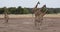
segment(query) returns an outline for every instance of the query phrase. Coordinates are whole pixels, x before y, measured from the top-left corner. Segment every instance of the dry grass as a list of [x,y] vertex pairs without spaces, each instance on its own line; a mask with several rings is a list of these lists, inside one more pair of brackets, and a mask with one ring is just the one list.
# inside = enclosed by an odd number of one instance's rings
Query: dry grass
[[[23,14],[25,15],[9,15],[10,18],[19,18],[17,19],[9,19],[9,22],[6,24],[2,24],[5,22],[4,19],[0,19],[0,32],[60,32],[60,18],[55,18],[57,19],[53,18],[44,18],[43,23],[42,21],[42,26],[40,26],[41,28],[41,30],[36,29],[34,26],[34,22],[32,18],[28,18],[28,19],[24,17],[32,17],[32,14],[26,14],[28,15]],[[44,17],[60,17],[60,14],[47,14],[49,15],[45,15]],[[0,15],[0,18],[3,18],[4,16],[5,15]],[[34,15],[33,16],[34,18]],[[21,18],[21,19],[20,20],[20,18]]]
[[[42,25],[39,27],[42,29],[38,30],[34,25],[34,19],[32,18],[18,18],[16,19],[9,19],[9,22],[5,24],[2,24],[5,22],[4,19],[0,19],[0,32],[60,32],[60,18],[44,18],[43,22],[42,20]],[[23,17],[23,16],[22,15],[22,17]]]
[[[28,18],[35,17],[33,13],[33,15],[31,14],[25,14],[19,15],[21,14],[15,15],[16,14],[12,14],[8,15],[9,17],[10,18]],[[60,14],[47,14],[43,17],[60,17]],[[2,14],[0,14],[0,18],[4,18],[4,15]]]

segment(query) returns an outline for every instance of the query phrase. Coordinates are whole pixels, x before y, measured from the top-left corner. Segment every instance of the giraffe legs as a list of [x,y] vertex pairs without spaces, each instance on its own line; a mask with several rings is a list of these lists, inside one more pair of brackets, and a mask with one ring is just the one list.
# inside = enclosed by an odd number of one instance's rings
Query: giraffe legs
[[38,29],[40,29],[42,24],[42,20],[35,19],[35,27]]
[[5,23],[8,23],[9,18],[8,20],[8,18],[9,17],[5,18]]
[[6,18],[5,23],[8,23],[8,19],[7,20]]

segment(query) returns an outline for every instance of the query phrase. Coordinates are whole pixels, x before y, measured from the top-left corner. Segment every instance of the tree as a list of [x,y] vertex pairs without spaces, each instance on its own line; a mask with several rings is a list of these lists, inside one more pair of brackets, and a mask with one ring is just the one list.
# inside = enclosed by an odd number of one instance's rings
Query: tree
[[2,8],[0,8],[0,14],[3,14],[4,13],[4,9]]
[[23,14],[29,14],[30,13],[28,9],[26,7],[25,9],[24,7]]
[[16,11],[16,14],[23,14],[23,8],[20,6],[19,6]]
[[9,8],[8,9],[10,14],[16,14],[16,7],[11,7]]

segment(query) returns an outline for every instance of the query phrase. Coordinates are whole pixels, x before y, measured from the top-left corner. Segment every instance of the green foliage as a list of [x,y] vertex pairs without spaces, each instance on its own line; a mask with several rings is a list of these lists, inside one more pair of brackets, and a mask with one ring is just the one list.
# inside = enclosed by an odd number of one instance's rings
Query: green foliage
[[8,7],[9,14],[16,14],[16,7],[10,7],[9,9]]
[[[5,7],[1,8],[0,9],[0,14],[4,14],[2,13],[7,12],[9,14],[28,14],[32,13],[32,8],[22,8],[20,5],[19,7],[15,8],[17,7],[10,7],[6,9]],[[60,8],[46,8],[48,9],[47,14],[55,14],[60,13]],[[44,7],[43,11],[47,10],[45,9]]]
[[25,9],[24,7],[23,14],[29,14],[30,13],[28,9],[26,7]]
[[4,12],[3,8],[0,8],[0,14],[3,14]]
[[23,8],[20,6],[19,6],[16,11],[16,14],[23,14]]
[[8,8],[4,7],[3,10],[4,8],[4,14],[8,14],[9,10],[8,12]]
[[30,11],[26,8],[22,8],[20,5],[19,7],[15,8],[17,7],[12,7],[8,8],[10,14],[28,14],[29,12]]

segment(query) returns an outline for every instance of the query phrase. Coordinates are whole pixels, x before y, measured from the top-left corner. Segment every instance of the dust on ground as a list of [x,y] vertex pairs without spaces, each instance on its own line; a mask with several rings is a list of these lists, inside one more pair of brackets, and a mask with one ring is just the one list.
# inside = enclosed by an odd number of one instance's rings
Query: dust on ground
[[43,22],[41,28],[41,30],[36,29],[34,26],[34,18],[10,18],[8,23],[6,24],[4,23],[4,19],[2,18],[0,18],[0,32],[60,32],[60,17],[56,18],[58,17],[45,17],[43,21],[41,22]]

